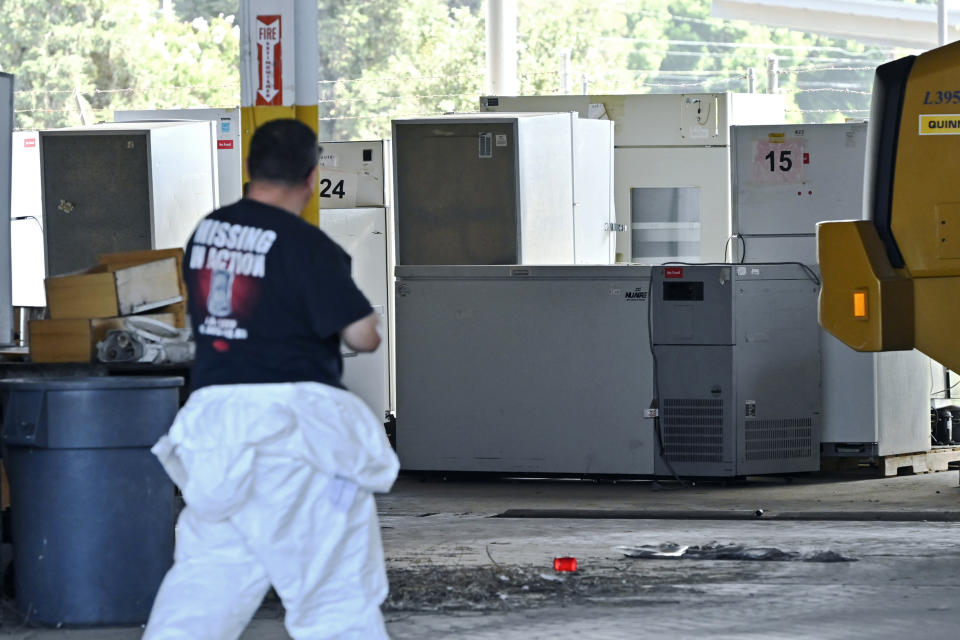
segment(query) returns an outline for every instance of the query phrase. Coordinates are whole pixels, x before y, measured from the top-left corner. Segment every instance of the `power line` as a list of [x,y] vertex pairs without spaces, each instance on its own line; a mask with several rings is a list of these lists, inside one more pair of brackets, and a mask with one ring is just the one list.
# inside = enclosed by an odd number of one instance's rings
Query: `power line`
[[645,44],[663,44],[681,46],[702,46],[741,49],[749,49],[770,50],[783,49],[797,51],[820,51],[842,53],[856,58],[869,57],[870,53],[859,54],[839,47],[815,45],[786,45],[770,43],[747,43],[737,42],[703,41],[672,40],[620,37],[605,37],[600,40],[619,42],[631,42]]
[[836,71],[841,71],[845,72],[854,71],[875,71],[877,66],[843,67],[839,67],[833,66],[831,67],[806,67],[784,68],[778,70],[778,73],[782,75],[794,73],[793,74],[813,72]]
[[[439,75],[423,76],[425,75],[412,74],[392,76],[391,79],[398,80],[407,79],[411,79],[415,80],[420,79],[443,79],[467,77],[485,77],[485,72],[478,72],[476,73],[468,73]],[[317,81],[319,85],[328,84],[342,84],[362,82],[382,82],[384,78],[357,77],[359,78],[324,80]]]
[[378,96],[366,98],[323,99],[318,101],[318,104],[340,104],[362,102],[373,102],[387,100],[401,100],[413,97],[417,99],[430,99],[454,97],[466,97],[468,96],[477,97],[478,93],[455,93],[451,94],[436,94],[414,95],[409,94],[403,95],[396,95]]
[[784,111],[787,113],[866,113],[870,113],[870,109],[847,109],[838,107],[833,109],[788,109]]

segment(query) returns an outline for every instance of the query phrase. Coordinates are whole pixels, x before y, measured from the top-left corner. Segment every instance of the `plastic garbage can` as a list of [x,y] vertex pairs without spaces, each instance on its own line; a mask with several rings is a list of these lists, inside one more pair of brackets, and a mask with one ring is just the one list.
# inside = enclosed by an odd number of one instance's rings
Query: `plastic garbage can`
[[149,449],[170,427],[178,410],[178,395],[182,377],[120,376],[0,381],[4,410],[2,436],[4,460],[11,491],[11,528],[17,609],[28,623],[52,625],[108,625],[145,623],[160,584],[173,559],[175,488]]

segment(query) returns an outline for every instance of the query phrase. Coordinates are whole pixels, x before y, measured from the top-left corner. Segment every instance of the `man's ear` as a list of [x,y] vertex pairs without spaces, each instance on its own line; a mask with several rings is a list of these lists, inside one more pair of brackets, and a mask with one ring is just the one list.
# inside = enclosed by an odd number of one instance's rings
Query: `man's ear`
[[316,189],[317,185],[318,169],[318,165],[315,165],[308,175],[306,180],[306,184],[310,187],[311,193]]

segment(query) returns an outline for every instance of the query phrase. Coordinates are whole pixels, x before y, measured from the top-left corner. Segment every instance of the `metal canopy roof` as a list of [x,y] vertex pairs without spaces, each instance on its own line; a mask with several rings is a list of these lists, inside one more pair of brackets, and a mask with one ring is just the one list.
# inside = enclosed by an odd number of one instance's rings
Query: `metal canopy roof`
[[[934,48],[938,43],[937,4],[916,5],[888,0],[712,0],[712,15],[721,18],[743,20],[754,23],[788,28],[880,45],[922,49]],[[960,38],[960,10],[948,11],[948,42]]]

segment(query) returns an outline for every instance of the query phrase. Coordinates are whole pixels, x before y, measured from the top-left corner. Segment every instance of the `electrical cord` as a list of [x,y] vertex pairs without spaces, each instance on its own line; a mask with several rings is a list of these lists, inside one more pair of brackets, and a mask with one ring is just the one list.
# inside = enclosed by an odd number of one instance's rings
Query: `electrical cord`
[[724,258],[726,261],[729,254],[729,263],[733,264],[734,256],[729,252],[730,246],[730,242],[733,238],[737,238],[739,246],[741,247],[741,256],[738,264],[743,264],[746,257],[746,245],[744,237],[740,234],[731,234],[727,239],[724,246]]
[[41,231],[43,231],[43,225],[38,217],[30,215],[25,216],[19,216],[11,218],[11,221],[15,221],[32,220],[38,225]]
[[712,102],[708,103],[707,113],[704,117],[703,122],[700,121],[700,117],[702,106],[702,102],[698,105],[697,120],[698,124],[702,126],[708,124],[709,120],[712,110]]
[[934,396],[938,394],[948,392],[946,391],[951,391],[960,384],[960,380],[957,380],[959,381],[955,383],[949,387],[939,390],[940,391],[931,392],[930,396]]
[[687,484],[693,485],[693,483],[685,481],[677,474],[666,454],[661,422],[660,421],[660,394],[658,361],[653,342],[652,320],[653,286],[654,271],[651,267],[648,285],[648,343],[652,358],[652,368],[654,387],[654,397],[651,408],[657,410],[654,419],[654,428],[658,443],[659,453],[661,459],[675,480],[682,485]]

